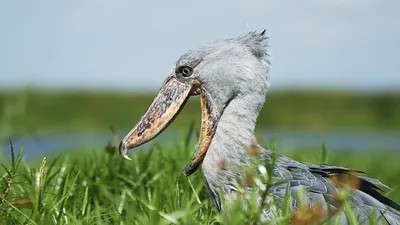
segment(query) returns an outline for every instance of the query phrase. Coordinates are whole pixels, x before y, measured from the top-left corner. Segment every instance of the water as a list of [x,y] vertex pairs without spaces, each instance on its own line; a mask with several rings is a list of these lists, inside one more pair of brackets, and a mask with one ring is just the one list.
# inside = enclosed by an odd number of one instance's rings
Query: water
[[[356,151],[371,150],[396,150],[400,152],[400,132],[344,131],[324,132],[302,131],[274,130],[265,130],[259,133],[263,140],[269,143],[269,140],[274,139],[280,148],[286,150],[312,148],[320,148],[323,143],[327,145],[330,150],[348,149]],[[28,136],[13,140],[14,146],[17,150],[22,143],[24,146],[24,151],[25,159],[40,157],[65,150],[70,150],[86,148],[87,149],[95,149],[102,150],[109,141],[113,141],[110,132],[73,133],[67,133],[55,134],[37,137],[32,136]],[[161,143],[166,142],[173,143],[178,141],[180,137],[178,133],[167,130],[153,141],[144,145],[141,149],[145,149],[151,146],[155,142]],[[3,141],[2,146],[8,156],[10,148],[8,141]],[[123,137],[128,131],[119,131],[119,137]]]

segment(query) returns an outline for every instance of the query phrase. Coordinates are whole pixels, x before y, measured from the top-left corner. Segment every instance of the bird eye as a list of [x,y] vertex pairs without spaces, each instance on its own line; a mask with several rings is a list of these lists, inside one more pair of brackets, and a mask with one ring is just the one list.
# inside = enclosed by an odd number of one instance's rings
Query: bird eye
[[182,66],[178,68],[178,71],[181,75],[185,77],[188,77],[192,74],[193,70],[191,67],[187,66]]

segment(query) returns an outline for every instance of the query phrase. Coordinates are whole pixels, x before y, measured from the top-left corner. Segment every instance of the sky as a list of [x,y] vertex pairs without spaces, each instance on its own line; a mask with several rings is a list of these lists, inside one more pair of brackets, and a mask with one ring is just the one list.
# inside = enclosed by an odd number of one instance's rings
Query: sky
[[104,88],[122,91],[149,90],[158,89],[168,74],[174,62],[186,51],[200,44],[218,39],[230,38],[254,30],[268,30],[272,66],[270,76],[271,89],[298,88],[335,88],[366,91],[385,90],[400,90],[400,69],[399,65],[400,43],[400,0],[306,0],[302,1],[282,0],[225,0],[213,1],[209,0],[195,1],[81,0],[57,1],[50,0],[22,1],[5,0],[0,2],[0,90],[18,87],[33,86],[38,87],[92,89]]

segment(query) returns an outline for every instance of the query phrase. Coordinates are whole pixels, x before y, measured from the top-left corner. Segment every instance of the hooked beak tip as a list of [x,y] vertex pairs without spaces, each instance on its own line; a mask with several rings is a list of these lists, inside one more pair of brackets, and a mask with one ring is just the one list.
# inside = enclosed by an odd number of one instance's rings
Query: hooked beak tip
[[125,144],[124,141],[121,141],[119,145],[119,152],[122,157],[127,160],[133,160],[127,155],[128,149]]

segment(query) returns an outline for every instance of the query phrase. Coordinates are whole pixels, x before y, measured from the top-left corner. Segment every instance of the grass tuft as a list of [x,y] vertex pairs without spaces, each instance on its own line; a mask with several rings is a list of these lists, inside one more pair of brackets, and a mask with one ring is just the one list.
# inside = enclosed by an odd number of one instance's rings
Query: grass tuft
[[[0,224],[7,224],[245,224],[261,224],[260,208],[257,204],[256,194],[246,195],[246,208],[242,201],[234,202],[232,207],[233,213],[227,214],[218,213],[206,189],[200,171],[187,178],[181,172],[192,154],[187,135],[182,137],[182,141],[177,144],[154,145],[149,151],[138,151],[132,155],[132,161],[125,161],[118,155],[116,146],[118,138],[114,134],[113,139],[102,151],[89,151],[84,149],[77,154],[63,154],[57,157],[44,157],[41,163],[29,164],[23,162],[23,146],[17,153],[11,143],[11,157],[1,164],[0,197]],[[297,151],[290,154],[297,160],[314,159],[327,163],[356,168],[368,172],[390,186],[395,186],[400,169],[397,162],[398,156],[392,153],[392,157],[371,153],[364,155],[360,160],[353,155],[345,155],[341,152],[330,152],[329,157],[325,147],[320,151]],[[289,199],[286,197],[283,209],[276,222],[278,224],[304,224],[319,221],[321,214],[318,205],[308,208],[301,208],[293,212],[288,210]],[[258,187],[264,199],[268,199],[268,187],[271,181],[272,166],[255,164],[255,168],[261,176],[256,176],[249,170],[247,183]],[[353,222],[358,220],[344,202],[345,214]],[[389,193],[390,197],[398,201],[400,200],[400,190],[394,189]],[[349,174],[348,186],[358,185]],[[274,207],[278,207],[275,202],[267,202]],[[273,142],[272,144],[278,153],[279,148]],[[385,164],[380,163],[385,157]]]

